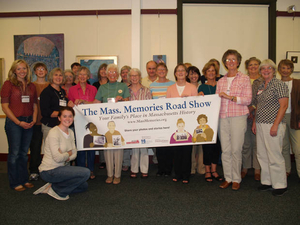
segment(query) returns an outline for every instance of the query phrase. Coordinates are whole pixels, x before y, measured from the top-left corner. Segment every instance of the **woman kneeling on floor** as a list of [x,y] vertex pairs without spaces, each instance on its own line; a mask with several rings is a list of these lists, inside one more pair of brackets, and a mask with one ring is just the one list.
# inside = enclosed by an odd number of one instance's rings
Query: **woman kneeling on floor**
[[69,162],[75,159],[77,155],[77,150],[75,144],[74,132],[69,127],[73,122],[75,113],[71,107],[62,107],[59,112],[58,118],[61,123],[50,130],[45,142],[44,155],[42,162],[39,168],[41,178],[48,183],[33,193],[36,195],[40,193],[47,194],[58,200],[65,200],[69,199],[69,194],[82,192],[88,189],[87,181],[90,175],[90,170],[86,168],[77,166],[69,166]]

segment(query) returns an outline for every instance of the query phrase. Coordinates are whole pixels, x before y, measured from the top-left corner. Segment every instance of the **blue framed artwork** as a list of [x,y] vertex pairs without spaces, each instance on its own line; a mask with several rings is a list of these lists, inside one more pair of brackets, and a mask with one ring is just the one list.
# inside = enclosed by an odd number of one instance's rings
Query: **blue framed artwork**
[[64,34],[40,34],[36,35],[14,35],[14,50],[15,60],[22,59],[26,61],[29,65],[31,69],[32,75],[32,81],[36,81],[36,76],[33,70],[34,65],[39,62],[45,63],[48,69],[48,73],[54,68],[58,67],[64,70]]
[[98,79],[97,75],[98,69],[103,63],[110,64],[114,64],[118,65],[118,57],[116,56],[100,56],[95,55],[97,56],[76,56],[76,58],[77,62],[81,64],[81,66],[84,66],[90,69],[91,75],[89,80],[90,84],[93,84],[94,82],[98,81]]
[[167,64],[166,59],[166,55],[153,55],[153,61],[155,61],[157,63],[163,63]]

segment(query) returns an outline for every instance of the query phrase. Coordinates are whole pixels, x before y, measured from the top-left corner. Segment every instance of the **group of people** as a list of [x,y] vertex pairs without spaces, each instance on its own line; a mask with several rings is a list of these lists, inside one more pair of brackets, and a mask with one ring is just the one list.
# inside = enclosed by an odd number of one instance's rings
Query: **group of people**
[[[18,192],[33,187],[31,180],[37,180],[39,176],[48,183],[33,193],[45,193],[59,200],[67,200],[70,193],[81,192],[87,189],[87,179],[94,179],[95,150],[76,151],[73,122],[75,112],[72,107],[79,104],[108,103],[165,98],[173,98],[204,95],[219,94],[221,102],[219,126],[216,144],[166,146],[153,149],[158,162],[158,170],[156,176],[171,176],[174,168],[173,181],[188,184],[191,175],[197,171],[203,174],[207,182],[219,181],[222,189],[232,186],[232,190],[239,190],[242,179],[247,175],[248,169],[253,167],[255,172],[255,180],[260,180],[262,185],[258,189],[262,191],[272,190],[273,195],[283,195],[287,189],[287,177],[291,171],[290,142],[295,156],[298,174],[300,177],[300,117],[299,113],[300,81],[291,77],[294,67],[290,60],[282,60],[277,67],[282,80],[276,79],[276,64],[269,59],[262,61],[252,56],[245,64],[248,76],[238,70],[242,60],[240,53],[235,50],[228,50],[223,54],[222,61],[228,72],[225,76],[219,74],[220,64],[216,59],[212,59],[203,66],[202,77],[199,69],[193,65],[179,64],[174,69],[175,82],[167,79],[168,69],[166,64],[149,61],[146,66],[148,76],[142,78],[140,69],[123,66],[120,72],[123,81],[119,82],[119,70],[116,64],[102,64],[98,70],[98,81],[91,85],[89,81],[90,75],[89,69],[77,63],[72,65],[72,70],[53,69],[46,78],[48,73],[46,65],[42,63],[36,63],[33,69],[38,79],[32,83],[29,65],[23,60],[16,60],[11,66],[8,77],[1,90],[1,103],[3,111],[6,115],[5,129],[9,145],[8,164],[8,171],[10,187]],[[120,184],[122,171],[131,167],[130,177],[136,179],[140,170],[142,178],[148,178],[149,158],[147,148],[138,148],[129,150],[113,149],[99,151],[100,167],[108,169],[106,183]],[[201,135],[187,134],[193,143],[212,137],[205,116],[199,116],[195,122],[205,131]],[[91,123],[86,127],[90,132],[90,136],[100,136],[95,125]],[[224,178],[217,173],[217,165],[222,151],[221,155]],[[28,177],[27,166],[27,154],[29,147],[31,156]],[[180,118],[177,122],[178,130],[184,129],[184,121]],[[115,131],[115,123],[107,124],[112,136]],[[186,142],[175,137],[173,141],[178,144]],[[43,144],[44,155],[42,162],[40,153]],[[88,147],[98,147],[87,140]],[[68,167],[75,160],[76,166]],[[109,139],[105,145],[109,148]]]

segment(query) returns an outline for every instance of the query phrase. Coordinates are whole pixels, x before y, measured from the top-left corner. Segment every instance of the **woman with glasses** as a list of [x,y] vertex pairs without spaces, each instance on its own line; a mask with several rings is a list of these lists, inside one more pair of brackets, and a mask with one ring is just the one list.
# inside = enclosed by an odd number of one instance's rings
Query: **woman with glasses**
[[264,191],[272,190],[272,194],[275,196],[282,196],[287,190],[287,181],[284,158],[282,154],[282,149],[283,139],[285,132],[286,125],[283,119],[287,108],[288,108],[288,100],[289,96],[288,87],[281,81],[276,78],[276,64],[271,60],[266,58],[260,65],[259,70],[264,80],[264,81],[258,88],[255,98],[257,101],[257,105],[255,119],[253,122],[252,131],[256,134],[257,142],[258,160],[261,167],[261,185],[257,190]]
[[[191,161],[192,145],[182,145],[173,147],[174,153],[174,164],[175,176],[173,179],[174,183],[182,179],[183,184],[188,184],[191,171]],[[198,94],[197,89],[194,85],[187,82],[186,78],[188,75],[186,66],[183,64],[178,64],[174,70],[174,74],[176,81],[176,83],[168,87],[167,92],[167,98],[173,98],[193,96],[197,96]],[[185,141],[177,140],[176,144],[185,143]],[[181,122],[182,126],[184,124]]]
[[[108,78],[108,83],[100,86],[96,95],[94,103],[116,103],[122,101],[128,101],[130,96],[129,90],[126,84],[118,82],[119,72],[117,65],[113,64],[108,64],[106,73]],[[123,155],[123,149],[112,149],[115,147],[111,147],[113,148],[109,150],[104,150],[104,154],[106,163],[107,175],[106,183],[111,184],[111,183],[115,184],[119,184],[121,181],[121,175]]]
[[228,72],[225,76],[218,81],[216,92],[221,98],[221,102],[219,128],[219,133],[222,150],[222,158],[223,172],[225,180],[220,186],[222,189],[226,188],[232,184],[232,190],[240,190],[242,158],[242,149],[244,141],[244,137],[247,126],[247,115],[250,113],[247,106],[251,103],[252,95],[252,90],[249,76],[242,74],[238,69],[241,63],[242,57],[238,51],[229,49],[223,54],[222,61]]

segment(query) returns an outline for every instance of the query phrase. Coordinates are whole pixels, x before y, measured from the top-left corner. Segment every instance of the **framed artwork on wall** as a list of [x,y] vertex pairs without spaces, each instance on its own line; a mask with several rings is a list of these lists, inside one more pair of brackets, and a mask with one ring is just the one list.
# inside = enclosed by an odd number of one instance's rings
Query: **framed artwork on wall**
[[155,61],[157,63],[163,63],[167,64],[166,59],[166,55],[153,55],[153,61]]
[[14,50],[15,60],[20,59],[25,60],[29,65],[31,69],[32,75],[32,81],[36,81],[36,76],[34,73],[33,68],[36,63],[39,62],[45,63],[48,69],[48,73],[54,68],[58,67],[64,70],[64,34],[37,34],[35,35],[14,35]]
[[286,59],[287,59],[291,60],[294,64],[294,72],[300,72],[300,51],[287,51],[286,54]]
[[88,67],[91,73],[89,81],[91,85],[92,84],[97,81],[98,81],[97,75],[98,69],[103,63],[110,64],[114,64],[118,65],[118,56],[110,56],[92,55],[89,56],[83,55],[79,56],[76,56],[76,61],[82,65],[80,66],[83,66]]

